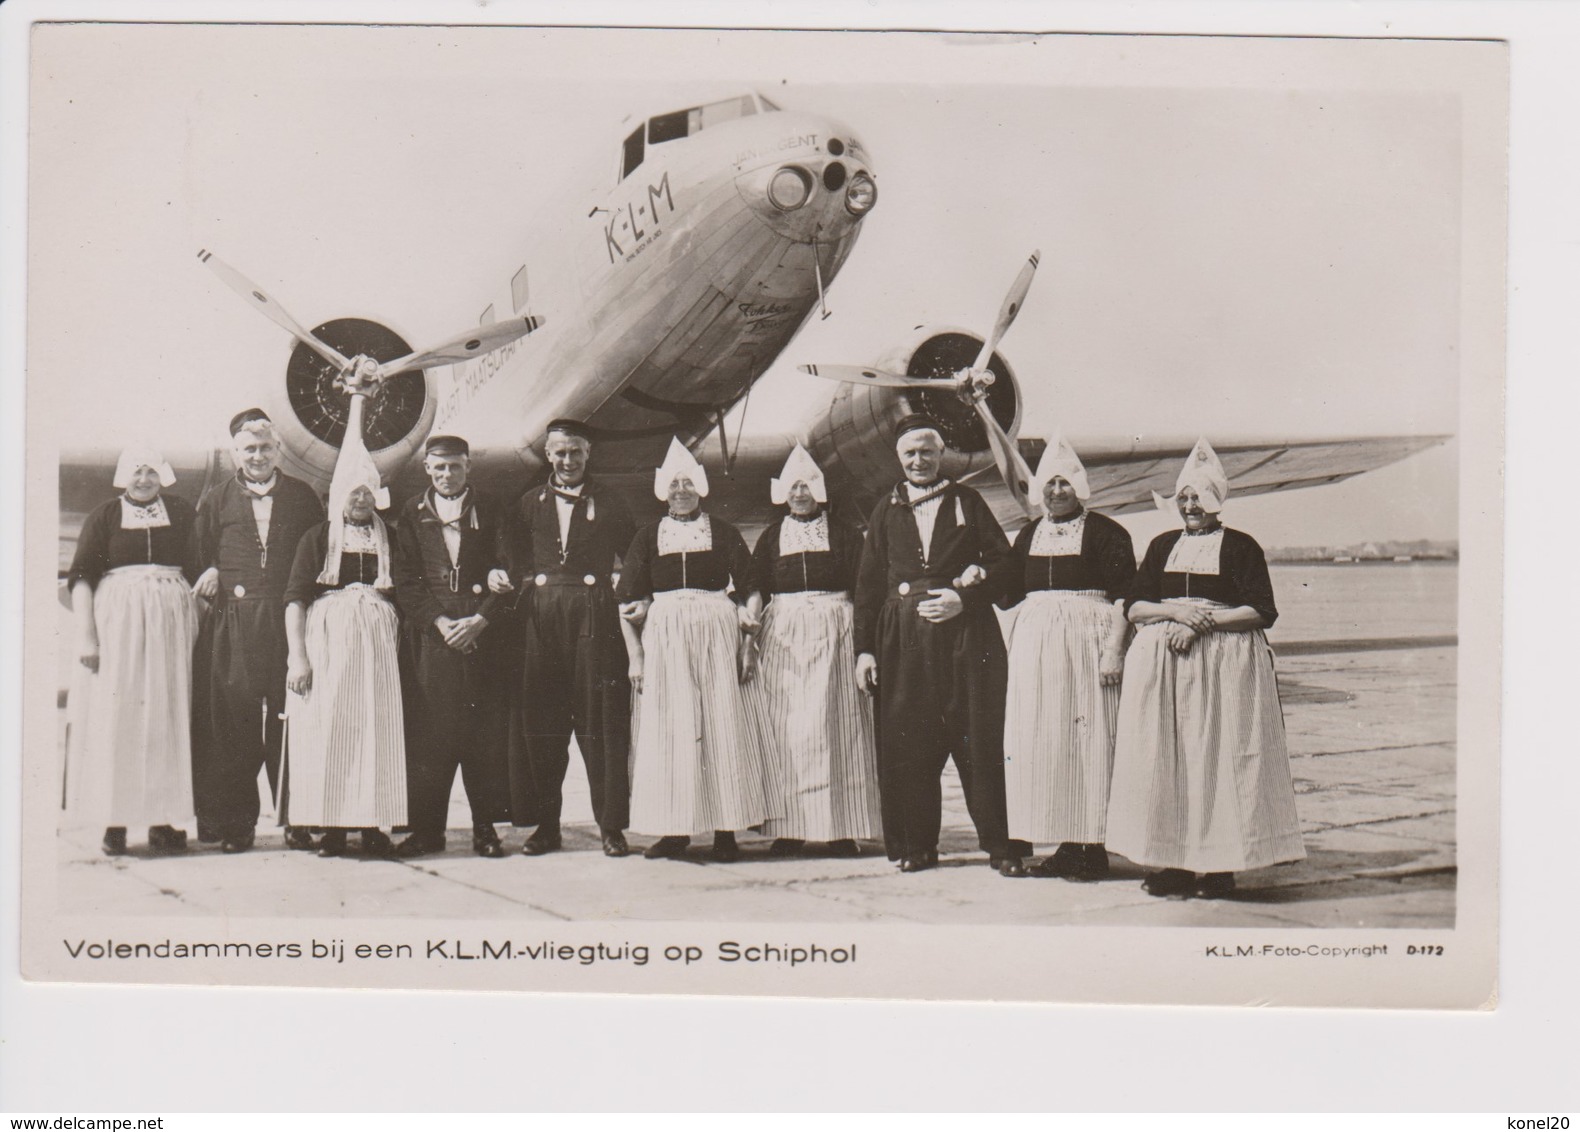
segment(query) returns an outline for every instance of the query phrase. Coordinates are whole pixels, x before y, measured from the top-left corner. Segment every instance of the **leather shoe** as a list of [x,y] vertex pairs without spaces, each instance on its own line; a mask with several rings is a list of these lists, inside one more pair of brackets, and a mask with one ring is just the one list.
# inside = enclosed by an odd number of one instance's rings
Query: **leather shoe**
[[475,824],[473,832],[473,845],[474,853],[480,857],[495,859],[505,857],[505,851],[497,832],[491,824]]
[[394,852],[394,845],[389,836],[377,828],[368,828],[361,831],[360,838],[360,845],[362,854],[367,857],[388,857]]
[[526,839],[522,847],[522,853],[528,856],[538,856],[560,850],[563,844],[561,832],[557,829],[547,830],[541,826]]
[[990,858],[990,866],[1002,876],[1010,878],[1023,878],[1029,875],[1022,858],[1009,856]]
[[1235,881],[1233,872],[1218,872],[1206,874],[1199,879],[1194,891],[1196,897],[1206,899],[1219,899],[1228,897],[1235,891]]
[[325,831],[318,845],[317,855],[322,858],[331,858],[345,855],[347,847],[347,835],[345,829],[331,829]]
[[248,851],[255,845],[255,831],[248,829],[227,834],[221,841],[221,851],[228,854],[236,854]]
[[920,852],[904,858],[899,863],[899,871],[906,873],[912,873],[929,870],[938,866],[938,855],[935,849]]
[[647,848],[643,853],[644,859],[676,859],[684,856],[690,843],[690,837],[682,835],[662,837]]
[[445,838],[443,834],[428,834],[413,832],[394,847],[393,854],[398,859],[409,859],[433,853],[443,852],[445,848]]
[[151,849],[163,852],[177,852],[187,850],[188,838],[185,830],[178,830],[168,825],[150,827],[148,834],[148,842]]
[[197,824],[196,837],[199,842],[207,844],[217,843],[222,840],[222,832],[207,820],[199,820]]
[[718,863],[732,863],[740,860],[741,853],[733,831],[715,831],[711,854],[711,859]]
[[827,843],[825,856],[831,858],[855,858],[860,856],[861,850],[855,839],[838,839]]
[[1087,843],[1083,850],[1083,874],[1080,879],[1087,881],[1105,880],[1110,874],[1110,861],[1105,845],[1101,843]]
[[1031,870],[1035,876],[1055,877],[1077,882],[1089,882],[1105,879],[1109,874],[1109,860],[1104,846],[1100,843],[1063,843],[1055,853],[1041,862]]
[[630,855],[630,847],[622,831],[607,831],[602,834],[602,847],[605,857],[620,858]]
[[1142,889],[1151,895],[1164,897],[1173,896],[1190,896],[1196,888],[1196,877],[1191,871],[1171,868],[1148,875],[1142,883]]
[[[296,851],[312,851],[316,846],[310,830],[306,827],[288,826],[285,831],[284,838],[285,844],[288,849]],[[341,841],[343,847],[344,841],[344,835],[342,834]]]
[[805,845],[804,839],[792,838],[780,838],[771,843],[766,855],[771,858],[783,858],[796,856],[801,852]]
[[127,851],[126,827],[108,827],[105,832],[102,843],[102,850],[106,856],[118,856],[125,855]]

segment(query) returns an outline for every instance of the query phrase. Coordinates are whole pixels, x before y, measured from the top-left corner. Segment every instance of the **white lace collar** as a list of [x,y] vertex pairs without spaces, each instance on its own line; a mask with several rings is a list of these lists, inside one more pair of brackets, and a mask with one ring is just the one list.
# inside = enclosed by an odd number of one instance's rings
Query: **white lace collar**
[[713,546],[710,518],[705,513],[694,520],[679,521],[667,516],[660,520],[657,537],[659,555],[675,554],[685,552],[702,552],[711,550]]
[[778,549],[781,556],[809,552],[826,552],[830,550],[829,531],[826,512],[822,512],[810,521],[802,521],[789,516],[780,525]]
[[1071,519],[1060,521],[1045,518],[1039,521],[1033,536],[1029,553],[1034,556],[1045,557],[1079,555],[1081,551],[1085,525],[1086,515],[1084,510]]
[[120,499],[121,511],[121,529],[126,530],[149,529],[169,527],[171,523],[162,498],[157,496],[146,505],[139,505],[123,494]]
[[1221,526],[1217,530],[1201,535],[1182,534],[1171,551],[1165,567],[1165,572],[1217,576],[1220,571],[1220,561],[1224,530]]

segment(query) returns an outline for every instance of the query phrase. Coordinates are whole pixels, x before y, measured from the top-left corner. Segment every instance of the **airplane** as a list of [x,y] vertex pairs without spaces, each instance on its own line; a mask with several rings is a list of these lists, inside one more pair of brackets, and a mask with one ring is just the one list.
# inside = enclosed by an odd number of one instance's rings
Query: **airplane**
[[[572,251],[546,262],[530,259],[489,299],[477,325],[428,350],[414,351],[400,334],[368,318],[335,318],[306,329],[267,292],[205,249],[198,257],[222,282],[289,332],[294,345],[277,381],[237,397],[236,408],[260,403],[277,423],[284,470],[325,491],[349,420],[365,417],[365,441],[397,501],[427,486],[416,452],[433,432],[460,433],[473,445],[472,481],[513,498],[547,473],[540,451],[550,420],[570,416],[587,422],[594,439],[594,473],[630,498],[638,515],[653,511],[651,473],[674,435],[715,468],[708,510],[749,529],[771,521],[766,482],[800,441],[823,467],[831,493],[859,520],[898,478],[891,429],[906,413],[924,410],[940,420],[946,443],[945,474],[979,488],[1002,521],[1015,526],[1037,513],[1025,485],[1046,441],[1020,437],[1022,399],[1015,373],[998,346],[1022,309],[1040,260],[1035,252],[1022,264],[990,334],[952,325],[920,327],[873,366],[803,365],[806,375],[840,383],[815,419],[803,429],[729,437],[722,422],[816,314],[879,201],[878,174],[855,129],[830,117],[782,108],[759,93],[748,92],[645,117],[610,147],[609,190],[567,229]],[[1226,440],[1215,445],[1238,496],[1333,483],[1405,458],[1447,438],[1438,436]],[[1151,508],[1154,490],[1166,493],[1196,437],[1122,440],[1069,437],[1088,468],[1092,507],[1112,514]],[[65,445],[61,454],[62,569],[86,511],[110,497],[115,450]],[[228,446],[166,448],[184,491],[194,498],[234,471]],[[353,396],[342,373],[360,355],[379,363],[375,390]]]

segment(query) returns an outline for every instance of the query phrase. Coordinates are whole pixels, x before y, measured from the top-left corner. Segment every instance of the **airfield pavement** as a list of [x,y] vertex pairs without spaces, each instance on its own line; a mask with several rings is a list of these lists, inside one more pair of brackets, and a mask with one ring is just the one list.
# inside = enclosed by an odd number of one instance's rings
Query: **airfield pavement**
[[1326,651],[1293,649],[1278,662],[1306,860],[1243,875],[1232,900],[1153,899],[1138,888],[1141,870],[1116,856],[1111,879],[1086,885],[1048,879],[1009,880],[992,873],[976,842],[952,765],[946,773],[941,868],[899,875],[878,844],[866,843],[859,859],[765,858],[768,839],[744,833],[742,860],[729,865],[706,862],[700,840],[687,861],[646,861],[638,853],[651,839],[632,836],[633,856],[612,861],[601,854],[576,753],[567,780],[565,851],[528,859],[518,852],[524,830],[507,835],[508,858],[488,861],[471,854],[468,813],[457,782],[446,853],[404,862],[288,852],[266,812],[254,851],[230,857],[208,844],[174,855],[151,855],[137,844],[124,858],[103,857],[97,831],[63,831],[58,838],[57,910],[111,916],[276,917],[404,917],[540,921],[865,922],[975,924],[1426,928],[1454,926],[1456,885],[1456,659],[1452,638],[1425,638],[1404,647]]

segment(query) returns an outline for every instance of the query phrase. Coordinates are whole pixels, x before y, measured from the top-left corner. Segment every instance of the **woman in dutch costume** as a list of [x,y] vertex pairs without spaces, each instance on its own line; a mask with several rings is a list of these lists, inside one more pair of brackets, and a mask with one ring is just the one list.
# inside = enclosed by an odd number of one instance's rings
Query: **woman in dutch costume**
[[771,816],[762,831],[775,837],[769,856],[789,856],[802,851],[807,841],[825,842],[830,857],[858,856],[857,839],[881,836],[871,701],[859,691],[855,679],[852,599],[864,539],[858,529],[828,513],[825,480],[812,456],[798,444],[769,489],[773,503],[788,507],[788,514],[762,532],[755,549],[749,581],[748,612],[762,623],[757,637],[758,673],[745,692],[758,718]]
[[637,532],[624,559],[618,591],[635,703],[633,718],[630,829],[660,837],[643,855],[651,859],[683,856],[693,834],[714,833],[712,859],[731,862],[740,856],[733,831],[758,825],[767,817],[757,739],[739,683],[751,678],[755,659],[744,638],[758,627],[744,607],[751,556],[736,528],[703,512],[700,500],[709,493],[705,469],[674,439],[665,460],[655,474],[654,493],[670,505],[667,516]]
[[1036,843],[1053,843],[1058,849],[1033,871],[1080,882],[1107,876],[1106,821],[1125,644],[1129,628],[1122,608],[1136,569],[1131,537],[1117,522],[1082,506],[1090,494],[1086,472],[1075,452],[1062,439],[1046,448],[1033,480],[1033,493],[1040,494],[1046,517],[1024,526],[1014,542],[1011,587],[999,605],[1019,608],[1010,638],[1005,734],[1006,796],[1010,837]]
[[125,854],[129,827],[147,827],[149,848],[163,852],[186,849],[187,833],[179,828],[194,816],[190,735],[192,660],[199,619],[191,586],[198,573],[192,553],[195,508],[184,499],[161,492],[176,481],[169,464],[152,448],[130,447],[120,454],[113,483],[123,494],[91,512],[84,522],[68,577],[77,633],[80,670],[73,682],[67,769],[67,804],[75,821],[104,831],[103,851],[110,856]]
[[[1141,865],[1161,870],[1148,875],[1142,887],[1152,895],[1218,898],[1234,891],[1234,874],[1304,857],[1271,650],[1263,633],[1278,617],[1263,550],[1249,535],[1223,526],[1218,515],[1229,492],[1227,475],[1205,439],[1198,441],[1178,479],[1173,504],[1185,527],[1154,538],[1140,567],[1125,608],[1138,631],[1125,662],[1108,825],[1109,847]],[[1162,511],[1170,502],[1156,497]]]
[[406,750],[398,660],[399,618],[393,599],[390,535],[375,508],[389,503],[375,464],[360,440],[360,413],[354,411],[331,484],[327,521],[302,535],[285,594],[285,625],[288,647],[284,798],[290,825],[324,829],[318,851],[322,858],[345,854],[348,830],[359,830],[362,854],[381,857],[391,852],[393,843],[380,827],[396,827],[407,823]]

